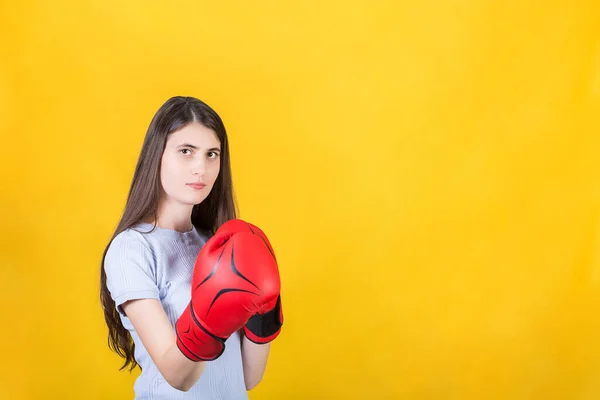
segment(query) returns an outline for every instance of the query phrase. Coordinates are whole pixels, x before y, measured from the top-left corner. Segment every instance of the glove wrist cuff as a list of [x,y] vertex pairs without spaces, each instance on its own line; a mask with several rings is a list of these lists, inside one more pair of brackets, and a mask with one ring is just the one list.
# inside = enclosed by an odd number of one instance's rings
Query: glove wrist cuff
[[258,344],[265,344],[271,342],[280,334],[283,323],[283,316],[280,297],[279,296],[276,305],[273,309],[263,314],[256,314],[250,318],[244,327],[244,332],[247,338],[251,341]]
[[189,359],[194,362],[215,360],[221,356],[225,349],[225,345],[224,340],[214,335],[205,328],[195,315],[193,309],[191,302],[176,323],[176,335],[177,337],[176,344],[179,350]]

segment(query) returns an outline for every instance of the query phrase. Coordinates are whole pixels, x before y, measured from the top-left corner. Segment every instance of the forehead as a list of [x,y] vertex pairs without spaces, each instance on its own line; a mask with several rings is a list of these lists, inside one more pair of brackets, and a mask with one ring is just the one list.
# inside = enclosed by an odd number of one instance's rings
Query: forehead
[[212,129],[208,128],[201,124],[194,122],[170,134],[167,140],[167,146],[178,146],[185,143],[201,148],[210,148],[219,147],[220,143],[216,134]]

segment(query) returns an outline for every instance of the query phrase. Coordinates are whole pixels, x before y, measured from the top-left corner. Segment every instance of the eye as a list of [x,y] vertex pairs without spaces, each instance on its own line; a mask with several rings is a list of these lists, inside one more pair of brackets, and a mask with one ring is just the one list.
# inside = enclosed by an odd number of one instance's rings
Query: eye
[[214,159],[218,157],[219,155],[219,153],[214,151],[210,151],[212,152],[208,152],[208,156],[209,158]]
[[191,149],[185,148],[183,149],[181,149],[180,152],[185,155],[190,155],[192,151]]

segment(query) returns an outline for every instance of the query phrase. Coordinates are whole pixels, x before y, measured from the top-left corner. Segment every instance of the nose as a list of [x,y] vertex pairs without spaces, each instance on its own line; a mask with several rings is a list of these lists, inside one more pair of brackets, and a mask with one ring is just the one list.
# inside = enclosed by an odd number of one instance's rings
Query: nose
[[191,171],[193,175],[196,175],[203,176],[206,170],[206,161],[201,158],[195,159],[192,165]]

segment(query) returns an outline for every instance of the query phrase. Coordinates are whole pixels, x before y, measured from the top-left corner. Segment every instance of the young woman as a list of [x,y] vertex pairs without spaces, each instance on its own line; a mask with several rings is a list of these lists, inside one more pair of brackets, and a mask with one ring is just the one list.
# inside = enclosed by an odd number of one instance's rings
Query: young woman
[[[150,123],[136,168],[123,215],[103,255],[101,273],[101,301],[109,333],[109,347],[126,360],[122,368],[140,366],[141,372],[134,385],[136,399],[247,399],[247,392],[261,382],[270,350],[270,343],[277,335],[284,319],[278,302],[277,317],[268,323],[269,337],[262,341],[250,340],[243,329],[234,332],[224,340],[224,348],[218,357],[208,361],[193,359],[183,352],[177,322],[187,310],[191,297],[191,284],[198,255],[206,243],[211,241],[219,228],[236,217],[226,129],[217,113],[201,100],[188,97],[173,97],[163,104]],[[194,320],[189,313],[187,322]]]

